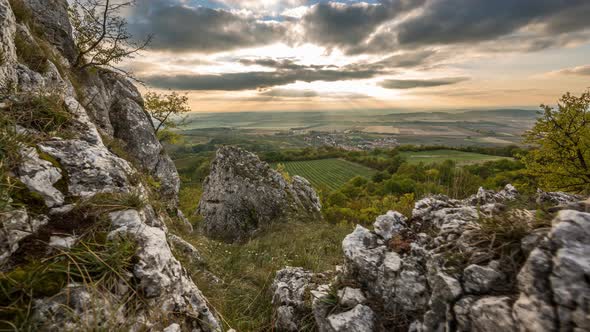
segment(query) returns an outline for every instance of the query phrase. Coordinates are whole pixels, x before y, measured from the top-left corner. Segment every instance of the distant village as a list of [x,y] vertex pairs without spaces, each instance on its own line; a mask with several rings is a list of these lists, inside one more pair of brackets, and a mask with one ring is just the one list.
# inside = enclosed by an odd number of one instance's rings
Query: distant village
[[304,141],[307,145],[317,147],[326,146],[335,147],[350,151],[368,151],[376,149],[390,149],[399,146],[398,140],[390,136],[376,138],[366,137],[365,133],[349,130],[341,132],[304,131],[292,130],[291,129],[290,134],[295,135],[302,135]]

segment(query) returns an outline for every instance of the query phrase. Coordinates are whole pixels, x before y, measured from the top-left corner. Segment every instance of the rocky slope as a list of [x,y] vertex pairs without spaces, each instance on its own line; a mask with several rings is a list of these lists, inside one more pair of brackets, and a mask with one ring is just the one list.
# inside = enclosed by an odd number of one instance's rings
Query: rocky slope
[[[65,0],[40,1],[36,0],[11,1],[0,0],[0,114],[2,118],[1,139],[3,180],[10,185],[0,212],[0,307],[0,320],[13,320],[12,324],[35,330],[178,330],[216,331],[221,329],[216,316],[210,311],[202,294],[173,254],[167,240],[169,223],[181,223],[176,208],[179,177],[173,164],[156,138],[150,119],[144,110],[141,96],[132,83],[118,74],[104,70],[75,74],[69,65],[76,53]],[[130,265],[117,270],[124,258],[117,248],[133,247],[127,260]],[[23,14],[19,5],[19,20],[15,17],[11,3],[23,5],[29,16]],[[32,65],[30,49],[43,53],[35,55],[38,66]],[[68,273],[62,273],[61,266],[68,266]],[[30,120],[22,114],[31,114]]]
[[307,180],[295,175],[290,182],[255,155],[237,147],[227,146],[218,150],[212,163],[210,175],[204,181],[204,191],[197,211],[204,217],[204,230],[209,236],[230,242],[245,240],[259,229],[272,223],[290,220],[315,220],[321,218],[319,198]]
[[538,193],[539,204],[561,204],[549,210],[559,211],[550,224],[539,224],[538,212],[508,208],[519,197],[512,185],[497,193],[481,189],[477,194],[463,201],[453,200],[443,196],[427,197],[417,202],[410,220],[394,211],[378,217],[372,231],[359,225],[342,243],[345,261],[330,284],[321,284],[317,275],[299,268],[288,268],[278,272],[273,287],[277,330],[296,331],[310,324],[308,317],[319,331],[584,331],[590,330],[590,203],[577,201],[579,197],[558,193]]

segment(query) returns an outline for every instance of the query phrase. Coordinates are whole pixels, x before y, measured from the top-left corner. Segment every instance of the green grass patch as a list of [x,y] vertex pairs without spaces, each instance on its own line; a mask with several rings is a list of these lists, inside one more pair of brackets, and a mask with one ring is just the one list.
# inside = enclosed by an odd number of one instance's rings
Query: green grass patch
[[[284,170],[292,176],[297,175],[301,176],[309,180],[314,187],[319,188],[327,188],[332,191],[339,188],[351,179],[357,176],[361,176],[370,179],[377,171],[362,165],[340,159],[320,159],[322,160],[299,161],[283,162],[279,164],[284,165]],[[278,164],[272,165],[276,168]]]
[[193,270],[192,273],[199,286],[213,307],[220,315],[226,327],[231,327],[240,331],[273,331],[271,284],[277,271],[287,266],[299,266],[317,272],[322,272],[333,269],[335,265],[342,263],[341,243],[344,237],[352,231],[352,225],[345,224],[309,223],[288,223],[274,225],[246,244],[224,244],[196,234],[184,235],[185,239],[195,245],[206,261],[208,270],[220,278],[223,282],[218,284],[212,283],[205,273]]
[[426,164],[439,163],[449,160],[455,161],[459,166],[463,165],[483,163],[489,161],[495,161],[505,159],[512,159],[512,158],[488,155],[477,153],[466,152],[453,150],[442,150],[420,151],[416,152],[408,151],[400,152],[401,156],[406,159],[409,164],[417,164],[421,162]]

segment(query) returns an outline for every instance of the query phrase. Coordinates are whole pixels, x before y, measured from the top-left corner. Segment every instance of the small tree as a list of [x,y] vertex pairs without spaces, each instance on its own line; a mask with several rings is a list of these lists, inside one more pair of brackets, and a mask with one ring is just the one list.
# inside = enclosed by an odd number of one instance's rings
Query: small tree
[[566,93],[560,100],[556,109],[546,105],[541,105],[542,115],[531,130],[525,134],[525,142],[537,147],[522,158],[527,168],[530,174],[538,177],[542,186],[549,190],[562,190],[574,192],[590,192],[590,92],[586,92],[579,97]]
[[121,11],[135,5],[135,1],[87,0],[74,0],[70,10],[70,16],[75,38],[78,54],[73,64],[75,68],[83,69],[91,67],[108,67],[127,74],[129,74],[114,65],[144,49],[148,46],[152,39],[151,35],[139,42],[134,42],[131,35],[127,30],[127,21],[121,17]]
[[152,92],[148,92],[145,96],[145,109],[157,123],[154,127],[156,134],[161,141],[173,141],[175,135],[169,130],[177,127],[183,123],[186,118],[182,115],[191,111],[188,105],[188,97],[185,95],[181,95],[176,92],[173,92],[169,94],[160,94]]

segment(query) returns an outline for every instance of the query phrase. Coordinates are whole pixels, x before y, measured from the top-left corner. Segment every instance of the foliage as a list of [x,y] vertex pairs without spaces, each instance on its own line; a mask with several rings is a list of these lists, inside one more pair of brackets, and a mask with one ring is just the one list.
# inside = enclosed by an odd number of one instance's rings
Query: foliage
[[124,60],[130,58],[148,46],[153,37],[149,36],[140,42],[135,42],[127,29],[127,23],[123,16],[123,11],[127,10],[136,3],[132,1],[90,0],[75,0],[70,7],[70,19],[74,33],[76,46],[79,54],[73,63],[74,68],[84,69],[94,67],[108,67],[128,75],[128,73],[114,66]]
[[523,192],[535,192],[536,184],[530,182],[530,178],[524,174],[522,162],[507,160],[490,161],[480,165],[471,165],[459,167],[452,161],[430,164],[402,164],[393,175],[386,172],[378,173],[370,180],[357,178],[351,180],[337,189],[330,192],[325,192],[321,195],[324,219],[336,223],[343,221],[368,225],[372,224],[377,216],[385,213],[389,210],[396,210],[410,217],[413,206],[414,200],[428,194],[444,194],[456,198],[464,198],[474,193],[481,186],[494,189],[498,189],[509,183],[513,183]]
[[286,169],[285,165],[281,163],[278,163],[276,167],[276,171],[279,172],[284,179],[287,183],[291,183],[292,181],[292,179],[289,173]]
[[[160,94],[153,92],[149,92],[144,96],[145,102],[145,109],[151,116],[154,119],[159,123],[154,128],[157,135],[162,128],[171,129],[175,128],[182,123],[183,120],[182,115],[191,111],[190,107],[188,105],[188,97],[185,95],[181,95],[176,92],[173,92],[169,94]],[[163,138],[166,136],[159,135]]]
[[532,130],[526,133],[525,141],[538,147],[523,157],[523,161],[526,165],[529,174],[538,177],[543,187],[548,190],[562,190],[574,192],[590,192],[590,92],[585,92],[579,97],[566,93],[560,100],[556,109],[546,105],[541,105],[543,113],[542,117],[538,119]]

